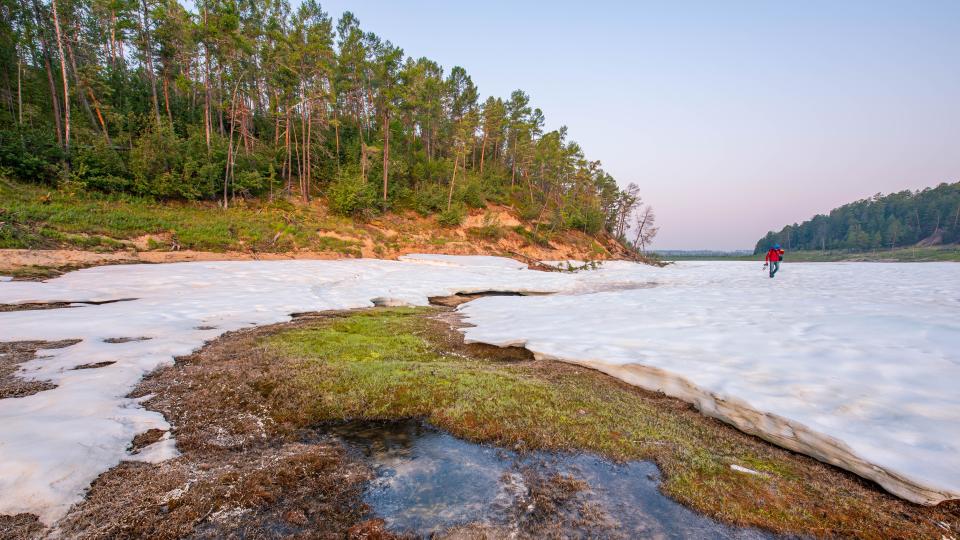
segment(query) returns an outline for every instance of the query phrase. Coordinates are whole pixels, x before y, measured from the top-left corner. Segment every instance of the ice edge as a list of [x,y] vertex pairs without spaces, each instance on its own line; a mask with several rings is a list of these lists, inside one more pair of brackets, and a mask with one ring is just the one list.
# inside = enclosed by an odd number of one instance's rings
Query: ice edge
[[483,343],[500,347],[524,346],[539,360],[551,360],[574,364],[599,371],[640,388],[664,394],[693,404],[700,413],[727,423],[744,432],[758,437],[783,448],[800,453],[838,467],[875,482],[890,493],[910,502],[927,506],[933,506],[948,500],[960,499],[960,493],[932,488],[919,483],[906,476],[864,460],[842,441],[811,429],[802,423],[752,408],[746,401],[733,397],[720,395],[702,388],[683,377],[662,369],[637,363],[614,365],[603,361],[562,357],[540,352],[523,340],[497,343],[476,339],[465,338],[466,343]]

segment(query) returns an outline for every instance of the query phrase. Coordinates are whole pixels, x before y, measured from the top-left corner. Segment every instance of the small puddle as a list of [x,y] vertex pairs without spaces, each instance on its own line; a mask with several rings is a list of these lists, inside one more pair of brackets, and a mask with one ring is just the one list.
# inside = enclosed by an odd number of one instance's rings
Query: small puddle
[[389,531],[426,537],[468,524],[486,526],[501,534],[528,536],[601,537],[610,538],[709,538],[754,539],[775,537],[763,531],[731,527],[702,516],[662,495],[658,489],[660,474],[654,463],[645,462],[613,463],[594,455],[541,452],[519,453],[496,447],[464,441],[417,420],[398,422],[356,422],[330,427],[327,432],[341,439],[350,451],[359,454],[374,468],[375,476],[364,492],[364,500],[375,517],[383,518]]

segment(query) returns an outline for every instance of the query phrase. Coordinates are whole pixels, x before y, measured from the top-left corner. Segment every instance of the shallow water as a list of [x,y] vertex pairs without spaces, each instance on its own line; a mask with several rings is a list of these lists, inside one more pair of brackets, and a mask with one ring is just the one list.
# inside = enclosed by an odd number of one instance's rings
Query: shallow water
[[560,532],[565,537],[758,539],[775,537],[762,531],[727,526],[699,514],[663,496],[658,489],[660,474],[652,462],[613,463],[590,454],[522,453],[464,441],[419,421],[350,423],[330,428],[330,433],[340,438],[350,450],[364,457],[375,469],[375,478],[368,486],[363,497],[374,516],[384,519],[388,530],[426,536],[460,525],[481,524],[501,533],[535,536]]

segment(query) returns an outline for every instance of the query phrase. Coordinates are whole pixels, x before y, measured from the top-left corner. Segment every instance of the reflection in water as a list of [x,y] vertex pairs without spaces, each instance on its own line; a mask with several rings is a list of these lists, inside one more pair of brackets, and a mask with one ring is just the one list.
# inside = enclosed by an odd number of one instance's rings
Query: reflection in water
[[495,447],[466,442],[418,421],[352,423],[331,427],[329,432],[343,440],[349,449],[362,454],[375,470],[376,475],[363,496],[375,515],[385,520],[388,530],[425,536],[468,524],[478,524],[497,533],[535,536],[638,538],[715,538],[748,539],[773,537],[761,531],[729,527],[700,515],[659,493],[659,470],[650,462],[615,464],[590,454],[518,453]]

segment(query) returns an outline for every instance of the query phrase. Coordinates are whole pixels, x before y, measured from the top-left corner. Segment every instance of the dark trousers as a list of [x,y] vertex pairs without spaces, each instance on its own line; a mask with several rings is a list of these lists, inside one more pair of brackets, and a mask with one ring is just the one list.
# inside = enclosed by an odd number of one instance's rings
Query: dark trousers
[[771,261],[769,264],[769,272],[770,278],[773,278],[779,269],[780,265],[780,261]]

